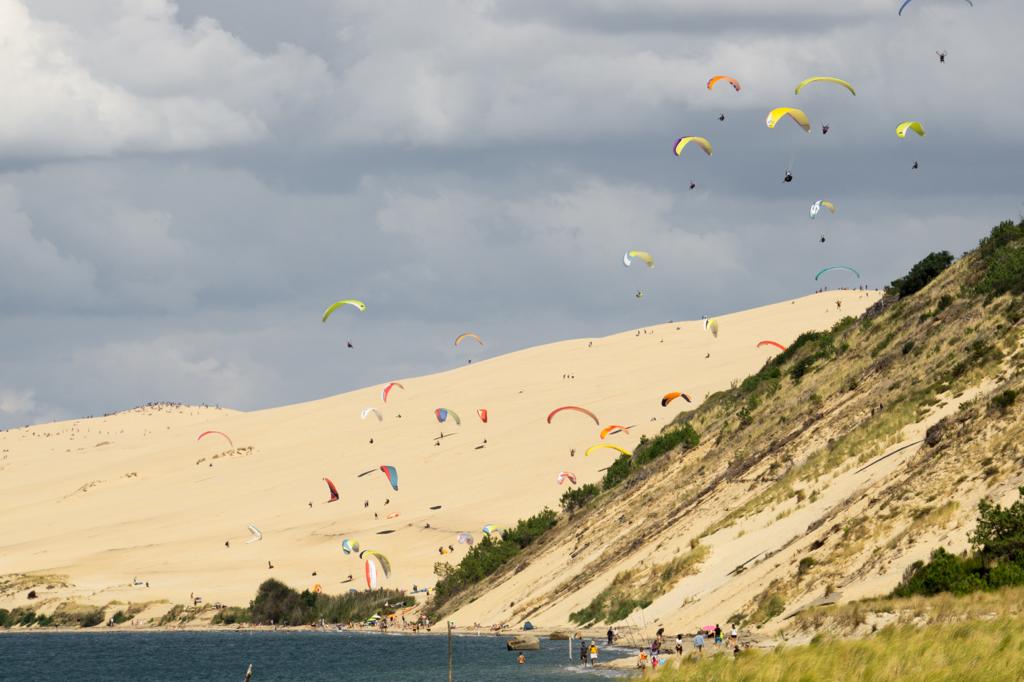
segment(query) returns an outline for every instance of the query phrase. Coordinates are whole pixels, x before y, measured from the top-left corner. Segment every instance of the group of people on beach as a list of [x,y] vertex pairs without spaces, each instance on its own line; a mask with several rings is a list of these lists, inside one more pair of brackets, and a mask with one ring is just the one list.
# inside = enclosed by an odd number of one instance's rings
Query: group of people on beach
[[[717,623],[713,628],[709,626],[697,628],[692,640],[694,658],[702,658],[704,649],[707,644],[707,640],[711,639],[716,651],[720,650],[725,641],[725,633]],[[659,628],[649,650],[641,649],[638,654],[637,667],[644,671],[649,667],[654,671],[665,660],[661,658],[664,641],[664,628]],[[735,624],[730,624],[728,635],[728,650],[732,650],[735,657],[740,653],[738,628]],[[676,634],[674,650],[677,656],[682,657],[684,646],[684,634]]]

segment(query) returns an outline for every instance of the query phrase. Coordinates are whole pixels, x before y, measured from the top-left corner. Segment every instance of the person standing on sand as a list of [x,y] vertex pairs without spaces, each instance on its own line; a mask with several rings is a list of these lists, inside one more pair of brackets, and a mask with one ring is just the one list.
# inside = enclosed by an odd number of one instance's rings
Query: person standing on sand
[[702,652],[704,644],[704,638],[701,630],[698,630],[693,640],[693,644],[695,652],[698,657],[702,657]]
[[714,642],[716,650],[719,649],[723,641],[722,635],[722,631],[719,624],[716,624],[714,631]]

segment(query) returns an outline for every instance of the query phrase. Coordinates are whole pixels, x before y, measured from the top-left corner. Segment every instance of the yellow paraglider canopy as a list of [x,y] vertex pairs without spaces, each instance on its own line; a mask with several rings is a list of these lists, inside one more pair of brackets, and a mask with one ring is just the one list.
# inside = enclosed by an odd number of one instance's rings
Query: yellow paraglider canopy
[[326,322],[333,312],[345,305],[349,305],[357,309],[361,312],[365,312],[366,306],[364,302],[354,299],[343,299],[332,304],[323,312],[322,321]]
[[806,85],[813,82],[831,82],[842,86],[849,90],[856,97],[856,92],[851,84],[845,80],[833,77],[816,76],[805,79],[798,84],[795,89],[795,94],[799,94],[802,88]]
[[781,107],[772,110],[768,115],[766,119],[766,126],[772,130],[781,119],[788,116],[807,132],[810,132],[810,123],[808,118],[802,110],[793,108]]
[[925,131],[922,125],[919,121],[906,121],[901,123],[897,126],[896,133],[899,138],[905,138],[908,130],[912,130],[922,137],[925,135]]
[[617,445],[613,445],[608,442],[602,442],[595,445],[591,445],[584,454],[584,457],[587,457],[596,450],[604,449],[617,451],[625,455],[632,455],[633,453]]
[[708,156],[712,155],[712,145],[706,138],[693,136],[692,136],[678,138],[674,146],[674,152],[676,156],[680,156],[684,147],[691,142],[699,146]]

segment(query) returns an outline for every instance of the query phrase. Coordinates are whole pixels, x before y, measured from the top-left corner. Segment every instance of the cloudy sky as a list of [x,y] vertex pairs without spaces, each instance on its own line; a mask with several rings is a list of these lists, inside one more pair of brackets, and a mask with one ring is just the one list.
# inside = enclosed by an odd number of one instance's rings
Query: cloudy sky
[[[995,223],[1023,211],[1024,2],[1011,0],[916,0],[897,18],[898,0],[409,0],[299,0],[260,3],[244,0],[0,0],[0,311],[0,427],[114,411],[150,401],[206,402],[251,409],[311,399],[541,343],[752,307],[812,292],[816,270],[831,264],[853,264],[871,286],[886,284],[931,250],[965,251]],[[809,135],[787,121],[768,131],[763,118],[775,106],[800,106],[816,126]],[[670,145],[680,135],[706,135],[716,147],[711,159],[692,148],[676,159]],[[856,84],[858,95],[820,83],[793,95],[795,83],[811,75],[838,75]],[[324,326],[318,317],[328,303],[347,296],[366,300],[368,311],[342,310]],[[655,269],[621,267],[623,251],[649,249],[658,261]],[[927,137],[897,140],[894,126],[906,118],[922,120]],[[470,329],[485,337],[485,349],[452,349],[453,336]],[[807,207],[821,197],[837,203],[839,213],[810,222]],[[717,72],[740,78],[742,91],[704,85]],[[796,180],[781,183],[788,166]]]

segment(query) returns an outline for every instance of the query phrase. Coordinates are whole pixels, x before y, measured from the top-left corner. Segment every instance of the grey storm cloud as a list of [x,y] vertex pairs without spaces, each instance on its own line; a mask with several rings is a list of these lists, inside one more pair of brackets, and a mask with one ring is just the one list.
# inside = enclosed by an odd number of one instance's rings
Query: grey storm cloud
[[[0,426],[107,412],[157,400],[223,404],[245,409],[310,399],[540,343],[750,307],[807,294],[817,269],[836,262],[856,265],[870,286],[884,286],[930,250],[964,251],[997,221],[1021,212],[1021,173],[1024,48],[1016,35],[1024,7],[1011,0],[918,0],[899,18],[896,1],[730,0],[391,2],[320,0],[257,4],[242,0],[96,0],[86,5],[55,0],[0,0],[0,72],[7,94],[0,130]],[[763,118],[774,106],[800,106],[816,126],[809,135],[787,121],[768,131]],[[795,83],[810,75],[840,75],[857,85],[857,97],[825,84],[793,94]],[[367,300],[369,310],[319,321],[327,303],[349,295]],[[715,155],[670,153],[672,140],[690,134],[711,138]],[[659,262],[654,270],[623,269],[620,256],[629,247],[650,250]],[[470,328],[487,338],[487,348],[453,351],[451,339]],[[821,197],[835,201],[840,212],[809,221],[807,207]],[[738,76],[743,92],[704,87],[716,72]],[[927,137],[897,140],[895,125],[919,118]],[[790,186],[780,182],[787,167],[797,176]]]

